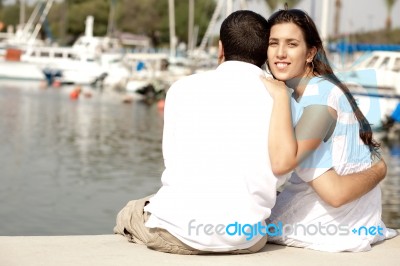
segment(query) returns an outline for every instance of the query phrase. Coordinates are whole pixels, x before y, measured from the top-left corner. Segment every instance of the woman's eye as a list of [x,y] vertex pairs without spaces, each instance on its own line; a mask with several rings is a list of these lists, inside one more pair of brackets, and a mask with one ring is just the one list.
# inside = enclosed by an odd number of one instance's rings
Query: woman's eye
[[270,41],[269,46],[277,45],[277,42],[271,42]]
[[289,47],[296,47],[298,45],[295,43],[289,43]]

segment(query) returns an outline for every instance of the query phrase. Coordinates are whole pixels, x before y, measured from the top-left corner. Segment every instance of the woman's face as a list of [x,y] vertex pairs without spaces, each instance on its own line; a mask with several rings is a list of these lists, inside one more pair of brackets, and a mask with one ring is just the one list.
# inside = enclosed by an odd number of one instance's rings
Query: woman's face
[[268,52],[268,64],[271,71],[275,78],[284,82],[297,78],[301,79],[311,72],[306,60],[311,60],[315,54],[312,52],[316,49],[308,49],[304,38],[303,33],[299,27],[293,23],[282,23],[272,26],[269,39]]

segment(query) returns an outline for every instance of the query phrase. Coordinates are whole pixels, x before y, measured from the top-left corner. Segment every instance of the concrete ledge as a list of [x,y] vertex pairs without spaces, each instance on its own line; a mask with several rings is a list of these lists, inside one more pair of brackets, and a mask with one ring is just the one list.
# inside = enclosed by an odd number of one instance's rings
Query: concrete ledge
[[130,243],[123,237],[119,235],[91,235],[89,236],[0,236],[0,265],[15,266],[37,266],[50,266],[77,265],[81,266],[122,265],[188,265],[192,266],[201,265],[277,265],[368,265],[399,265],[400,257],[400,236],[374,246],[372,251],[357,253],[328,253],[269,244],[259,253],[247,255],[217,255],[187,256],[162,253],[150,250],[143,246]]

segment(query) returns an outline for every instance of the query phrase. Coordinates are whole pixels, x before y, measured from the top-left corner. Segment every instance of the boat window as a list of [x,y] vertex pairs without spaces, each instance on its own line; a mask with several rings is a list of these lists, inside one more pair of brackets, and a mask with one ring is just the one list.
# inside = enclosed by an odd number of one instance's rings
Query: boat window
[[398,72],[400,72],[400,57],[398,58],[396,58],[395,61],[393,71]]
[[49,52],[42,51],[41,53],[40,51],[40,56],[43,57],[49,57]]
[[370,61],[367,63],[366,67],[368,68],[373,67],[378,59],[378,56],[373,56],[375,57],[372,57]]
[[385,57],[381,64],[380,64],[379,68],[387,68],[389,61],[390,58],[389,57]]
[[56,52],[54,55],[54,57],[58,58],[62,58],[63,56],[64,55],[60,52]]

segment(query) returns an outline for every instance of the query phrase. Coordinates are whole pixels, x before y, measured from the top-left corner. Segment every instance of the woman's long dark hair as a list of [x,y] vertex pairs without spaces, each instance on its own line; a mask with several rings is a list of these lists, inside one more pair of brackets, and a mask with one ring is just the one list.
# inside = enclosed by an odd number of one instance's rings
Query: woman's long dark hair
[[321,76],[325,79],[328,80],[337,86],[342,90],[350,104],[360,126],[360,130],[359,134],[364,144],[368,146],[371,151],[376,151],[381,145],[373,139],[371,126],[366,118],[359,108],[353,96],[350,92],[346,85],[341,82],[334,73],[328,61],[322,42],[315,24],[306,12],[298,9],[287,9],[287,5],[285,5],[285,10],[280,10],[271,15],[268,21],[269,26],[268,33],[268,40],[269,38],[271,29],[275,24],[289,23],[293,23],[299,27],[302,30],[306,43],[308,49],[315,47],[317,52],[311,63],[313,74]]

